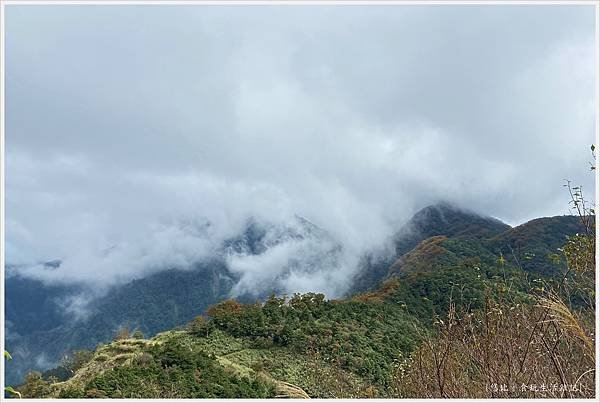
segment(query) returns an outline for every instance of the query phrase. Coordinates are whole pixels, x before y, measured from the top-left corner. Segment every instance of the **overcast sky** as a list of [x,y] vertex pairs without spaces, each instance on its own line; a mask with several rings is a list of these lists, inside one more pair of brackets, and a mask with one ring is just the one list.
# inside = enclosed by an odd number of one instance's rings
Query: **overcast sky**
[[[185,264],[209,252],[209,240],[195,236],[189,225],[207,220],[215,224],[211,237],[219,240],[239,230],[246,217],[253,216],[277,222],[299,214],[331,232],[348,250],[357,251],[378,245],[416,210],[438,200],[448,200],[515,225],[535,217],[568,213],[563,179],[571,179],[593,192],[593,175],[588,172],[589,148],[594,139],[596,73],[593,6],[51,6],[6,6],[6,262],[11,263],[64,259],[63,278],[112,282],[155,266]],[[107,251],[116,245],[123,247],[115,258]]]

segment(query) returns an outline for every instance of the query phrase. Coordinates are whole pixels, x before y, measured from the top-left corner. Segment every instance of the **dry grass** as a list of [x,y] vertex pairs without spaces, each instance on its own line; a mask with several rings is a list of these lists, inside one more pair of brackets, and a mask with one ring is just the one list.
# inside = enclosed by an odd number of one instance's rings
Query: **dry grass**
[[558,327],[564,331],[566,336],[571,340],[578,340],[582,342],[583,350],[589,360],[595,363],[595,351],[593,334],[586,329],[584,327],[582,318],[578,318],[567,306],[564,301],[555,296],[545,298],[540,298],[539,305],[548,312],[548,322],[554,322]]
[[432,398],[436,397],[453,398],[589,398],[594,397],[594,358],[593,335],[576,316],[563,304],[553,302],[548,306],[540,305],[521,306],[489,301],[487,308],[481,312],[457,314],[452,308],[446,319],[438,324],[438,334],[436,338],[428,337],[423,344],[400,369],[397,380],[398,394],[407,397]]
[[295,385],[286,382],[280,381],[276,381],[276,394],[277,392],[276,398],[281,398],[304,399],[310,399],[310,396],[301,388]]

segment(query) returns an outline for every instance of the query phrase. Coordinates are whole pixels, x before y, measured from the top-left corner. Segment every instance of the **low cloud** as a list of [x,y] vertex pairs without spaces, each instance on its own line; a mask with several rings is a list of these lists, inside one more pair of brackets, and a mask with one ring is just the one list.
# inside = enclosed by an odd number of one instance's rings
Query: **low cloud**
[[[345,252],[342,246],[323,234],[318,235],[302,232],[302,238],[287,237],[271,245],[260,254],[234,253],[227,256],[227,263],[230,271],[234,274],[239,276],[239,280],[232,290],[232,296],[248,295],[261,297],[268,290],[281,294],[291,294],[295,292],[322,292],[333,298],[341,296],[349,287],[352,277],[358,266],[357,256]],[[267,233],[267,238],[271,235]]]

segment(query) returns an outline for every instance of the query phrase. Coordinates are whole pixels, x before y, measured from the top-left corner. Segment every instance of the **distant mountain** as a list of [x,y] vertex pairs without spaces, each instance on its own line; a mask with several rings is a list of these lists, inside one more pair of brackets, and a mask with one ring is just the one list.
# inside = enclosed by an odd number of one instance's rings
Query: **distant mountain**
[[[290,222],[265,224],[250,220],[246,229],[242,234],[225,242],[221,255],[232,272],[239,274],[239,280],[231,294],[237,298],[255,299],[263,299],[272,293],[279,294],[285,294],[297,291],[289,289],[288,285],[291,279],[299,276],[305,278],[311,274],[329,269],[336,269],[340,267],[341,257],[343,246],[326,231],[304,218],[296,215]],[[248,263],[254,268],[248,271]]]
[[[27,370],[35,369],[43,370],[56,364],[61,357],[75,349],[93,348],[99,343],[110,341],[121,327],[141,330],[144,334],[149,335],[183,324],[204,311],[206,307],[228,296],[234,281],[221,261],[198,263],[188,270],[169,269],[113,288],[104,296],[84,308],[90,313],[79,319],[63,312],[57,303],[57,299],[65,299],[73,295],[74,287],[56,290],[55,286],[47,286],[38,281],[15,278],[8,279],[6,285],[8,290],[14,287],[7,295],[7,319],[12,325],[5,345],[15,358],[7,363],[7,382],[18,382]],[[18,293],[25,289],[30,294],[41,296],[31,300],[42,305],[23,306],[19,309],[13,309],[28,295]]]
[[448,203],[440,203],[425,208],[417,212],[395,235],[396,255],[400,256],[409,251],[422,241],[433,236],[485,238],[500,234],[512,227],[490,216],[482,216],[471,211],[459,208]]
[[416,272],[432,270],[437,266],[448,266],[465,258],[477,256],[481,260],[485,260],[491,264],[502,255],[505,259],[508,265],[517,267],[532,275],[553,276],[564,266],[553,261],[549,255],[557,254],[558,250],[566,241],[567,237],[572,236],[583,230],[578,217],[570,216],[555,216],[536,219],[519,226],[489,237],[492,233],[488,232],[488,238],[479,234],[485,234],[486,229],[477,229],[473,226],[474,232],[462,231],[454,236],[439,235],[424,239],[413,249],[399,257],[389,268],[388,275],[405,275]]
[[488,243],[489,247],[497,253],[501,253],[510,261],[524,270],[533,274],[544,275],[555,275],[558,267],[552,263],[548,256],[553,253],[557,253],[557,249],[563,246],[567,237],[583,232],[584,230],[579,217],[573,216],[556,216],[535,219],[497,235],[491,238]]
[[21,334],[27,334],[35,331],[52,329],[66,317],[62,303],[67,296],[76,293],[80,288],[76,286],[68,286],[56,284],[47,286],[38,280],[30,279],[9,273],[15,270],[8,270],[5,279],[5,313],[8,323],[8,338],[17,337]]
[[[510,229],[510,226],[494,218],[480,215],[444,202],[426,207],[420,210],[404,225],[394,234],[393,239],[395,253],[391,255],[381,255],[370,253],[366,254],[361,263],[361,269],[358,273],[352,293],[374,289],[381,281],[389,276],[391,267],[405,254],[430,237],[442,236],[464,238],[488,238],[502,233]],[[397,268],[398,264],[393,267]]]

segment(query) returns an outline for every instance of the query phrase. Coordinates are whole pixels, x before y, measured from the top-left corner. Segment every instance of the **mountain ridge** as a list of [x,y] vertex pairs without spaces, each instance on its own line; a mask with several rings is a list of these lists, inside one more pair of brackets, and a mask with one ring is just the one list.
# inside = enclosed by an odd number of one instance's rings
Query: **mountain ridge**
[[[148,336],[182,325],[201,313],[210,305],[229,297],[229,291],[237,280],[236,275],[230,272],[223,261],[216,261],[194,270],[178,270],[162,271],[152,276],[133,281],[110,292],[108,297],[112,302],[93,306],[101,313],[89,319],[91,324],[73,328],[66,326],[35,332],[28,336],[30,341],[24,344],[40,345],[37,351],[22,351],[17,339],[12,339],[8,345],[16,359],[7,364],[14,372],[15,364],[20,362],[21,368],[18,373],[22,374],[27,366],[47,350],[47,338],[67,341],[63,343],[54,343],[55,351],[43,358],[55,362],[63,355],[76,348],[94,348],[97,343],[108,341],[123,326],[138,329]],[[436,264],[440,267],[457,264],[464,260],[464,254],[475,253],[487,256],[488,262],[503,251],[505,241],[514,238],[530,227],[525,224],[514,228],[490,217],[486,217],[445,204],[426,207],[421,210],[406,224],[415,231],[400,229],[395,236],[397,252],[402,251],[414,244],[405,254],[391,258],[380,258],[376,255],[364,257],[372,260],[363,266],[361,276],[371,275],[369,287],[361,283],[360,274],[355,281],[355,287],[348,296],[374,289],[383,282],[399,274],[412,274],[414,284],[425,281],[422,276],[439,275],[431,270]],[[250,222],[239,238],[233,238],[223,247],[230,252],[261,254],[280,239],[265,239],[266,231],[256,223]],[[546,238],[534,249],[542,254],[550,251],[567,236],[577,231],[576,217],[566,218],[559,217],[550,219],[535,219],[533,231],[545,231],[548,221],[552,224]],[[435,256],[425,255],[419,245],[428,240],[440,248]],[[414,250],[414,256],[412,260],[426,266],[426,270],[397,260]],[[314,231],[323,236],[322,230],[308,221],[299,220],[299,227]],[[544,258],[526,260],[533,272],[545,262]],[[302,234],[292,230],[286,234],[292,239],[299,239]],[[256,297],[241,295],[241,301],[252,302]],[[478,244],[483,234],[490,237],[483,245]],[[560,233],[564,220],[568,221],[567,230]],[[12,311],[7,317],[13,318],[20,314]],[[529,251],[519,248],[519,253],[524,256]],[[11,376],[8,381],[17,383],[16,376]],[[367,271],[378,265],[379,269],[372,272]],[[206,284],[214,284],[209,291]],[[415,299],[415,293],[406,296]],[[7,308],[15,306],[11,301]],[[419,253],[426,258],[420,260]]]

